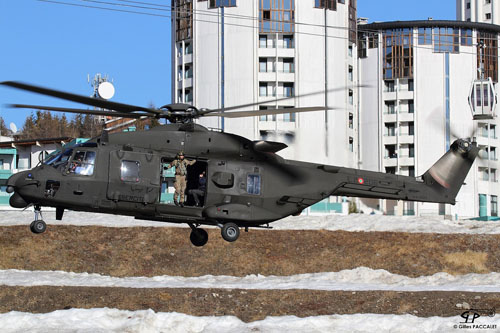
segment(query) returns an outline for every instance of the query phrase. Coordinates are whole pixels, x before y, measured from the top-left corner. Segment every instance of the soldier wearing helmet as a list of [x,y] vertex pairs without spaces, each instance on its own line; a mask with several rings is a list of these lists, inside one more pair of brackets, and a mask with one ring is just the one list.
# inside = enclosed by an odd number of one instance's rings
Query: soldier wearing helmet
[[189,160],[185,159],[183,151],[181,151],[177,154],[177,158],[170,163],[167,168],[175,167],[175,179],[174,186],[175,190],[174,197],[174,204],[183,207],[185,199],[185,192],[187,183],[186,179],[187,173],[187,166],[192,165],[197,162],[194,160]]

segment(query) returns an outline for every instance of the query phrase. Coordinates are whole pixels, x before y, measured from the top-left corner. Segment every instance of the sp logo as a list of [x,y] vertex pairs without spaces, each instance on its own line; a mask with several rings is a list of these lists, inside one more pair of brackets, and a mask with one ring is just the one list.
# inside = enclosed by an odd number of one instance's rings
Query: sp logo
[[475,320],[480,317],[480,314],[477,312],[473,310],[467,310],[461,314],[461,317],[465,319],[465,321],[461,323],[474,323]]

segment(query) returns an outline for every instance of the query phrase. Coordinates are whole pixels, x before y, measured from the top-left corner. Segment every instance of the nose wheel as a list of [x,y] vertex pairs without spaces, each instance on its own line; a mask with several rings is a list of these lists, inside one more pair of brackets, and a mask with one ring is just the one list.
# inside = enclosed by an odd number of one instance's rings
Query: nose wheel
[[191,223],[189,223],[189,227],[190,226],[192,230],[190,236],[190,240],[194,246],[201,247],[205,245],[208,241],[208,235],[207,231],[201,228],[197,228],[196,226]]
[[30,229],[32,233],[39,234],[45,232],[47,227],[46,223],[42,220],[41,207],[39,206],[35,206],[35,219],[30,225]]

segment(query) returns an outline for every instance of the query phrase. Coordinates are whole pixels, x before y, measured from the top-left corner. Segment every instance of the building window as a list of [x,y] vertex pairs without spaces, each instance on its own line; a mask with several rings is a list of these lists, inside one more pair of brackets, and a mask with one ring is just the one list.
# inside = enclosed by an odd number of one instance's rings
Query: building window
[[349,113],[349,128],[352,129],[353,129],[353,121],[354,121],[353,117],[353,113]]
[[192,38],[193,16],[193,5],[191,1],[180,0],[176,0],[175,5],[176,14],[175,17],[175,21],[176,41],[180,41]]
[[193,53],[193,48],[191,43],[185,43],[185,54],[188,55]]
[[349,150],[350,152],[354,152],[354,147],[353,138],[351,137],[349,137]]
[[395,123],[386,123],[385,126],[385,133],[384,131],[385,136],[395,136],[395,130],[396,128]]
[[185,67],[185,73],[184,77],[187,79],[192,78],[193,76],[193,68],[191,66],[187,65]]
[[385,168],[386,172],[386,173],[391,174],[395,174],[396,172],[396,167],[387,167]]
[[268,86],[266,82],[259,82],[259,96],[263,97],[267,97],[268,95]]
[[414,155],[415,151],[414,144],[409,144],[409,153],[408,157],[412,158],[416,155]]
[[[484,75],[486,78],[491,77],[492,81],[498,82],[498,33],[492,33],[478,32],[477,60],[477,68],[480,68],[480,50],[481,46],[484,46],[482,53],[483,53],[483,61]],[[478,79],[480,78],[480,74],[478,70]]]
[[497,160],[496,147],[490,147],[489,152],[489,159],[495,161]]
[[490,125],[490,138],[496,139],[497,138],[496,133],[496,125]]
[[314,8],[325,8],[327,9],[336,11],[337,9],[337,0],[315,0]]
[[439,28],[434,28],[434,52],[442,52],[457,53],[459,52],[459,48],[460,32],[458,28],[444,27]]
[[421,45],[432,45],[432,28],[419,28],[418,31],[418,44]]
[[349,3],[348,11],[349,19],[349,42],[355,44],[357,43],[357,9],[356,4],[357,6],[357,0],[350,0]]
[[390,159],[397,158],[396,147],[395,145],[386,145],[385,148],[385,157],[386,159]]
[[412,100],[408,100],[408,113],[414,113],[414,101]]
[[395,114],[396,109],[395,106],[395,101],[385,101],[385,114]]
[[486,13],[485,16],[486,20],[490,20],[491,18],[491,13]]
[[411,177],[415,177],[415,167],[413,166],[409,166],[408,171],[409,169],[409,176]]
[[471,7],[470,2],[467,2],[466,7],[468,9],[472,8]]
[[411,29],[404,28],[406,29],[398,29],[388,30],[383,34],[384,56],[384,63],[383,74],[385,79],[404,78],[409,78],[413,77],[413,43],[412,45],[413,35]]
[[259,47],[262,48],[267,48],[267,40],[268,40],[266,35],[259,35]]
[[349,45],[348,48],[348,56],[351,57],[352,57],[352,53],[353,49],[352,45]]
[[394,81],[390,80],[385,80],[384,83],[385,87],[385,91],[388,92],[395,92],[395,85]]
[[498,197],[494,195],[492,195],[491,198],[491,216],[498,216]]
[[209,8],[231,7],[235,7],[236,5],[236,0],[209,0]]
[[294,84],[292,83],[285,83],[283,84],[283,88],[284,96],[287,97],[293,97],[294,95]]
[[267,58],[259,58],[259,72],[263,72],[264,73],[268,71],[267,66]]
[[472,30],[470,29],[463,29],[463,27],[460,31],[461,39],[461,45],[464,46],[471,46],[472,44]]
[[284,48],[290,49],[294,48],[294,40],[293,35],[284,35],[283,38]]
[[412,79],[408,80],[408,91],[414,91],[414,81],[415,80]]
[[284,58],[283,61],[283,72],[286,73],[294,73],[294,59],[292,58]]
[[[274,114],[270,115],[261,115],[260,117],[260,121],[266,122],[267,121],[276,121],[276,115]],[[259,105],[259,110],[266,110],[270,109],[270,107],[261,105],[260,107]]]
[[349,99],[349,104],[352,105],[353,105],[353,90],[351,89],[349,89],[349,97],[348,95]]
[[349,65],[348,70],[348,77],[350,81],[353,81],[353,67]]
[[[295,122],[296,120],[296,114],[294,113],[286,113],[284,114],[283,115],[283,122]],[[287,108],[291,108],[289,107],[284,107]]]
[[485,4],[490,4],[491,2],[491,0],[485,0]]
[[497,169],[490,169],[490,181],[493,182],[497,182]]
[[294,32],[294,0],[259,0],[259,26],[260,32]]
[[379,37],[378,33],[371,33],[369,34],[368,35],[368,48],[372,49],[373,48],[378,48],[379,41]]
[[359,36],[360,36],[358,42],[358,57],[361,58],[366,58],[367,56],[367,38],[365,33],[360,33]]

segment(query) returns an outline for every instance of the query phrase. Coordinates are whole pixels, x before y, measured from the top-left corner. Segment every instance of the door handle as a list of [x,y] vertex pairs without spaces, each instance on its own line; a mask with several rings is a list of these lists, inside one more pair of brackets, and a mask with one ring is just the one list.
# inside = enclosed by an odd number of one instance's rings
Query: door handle
[[75,190],[72,192],[76,195],[82,195],[83,193],[83,191],[81,190]]

